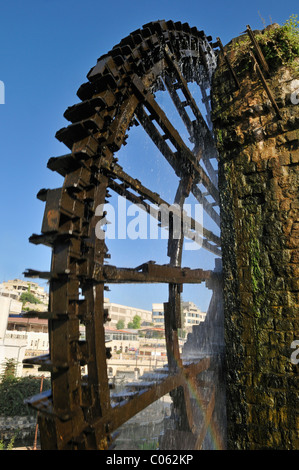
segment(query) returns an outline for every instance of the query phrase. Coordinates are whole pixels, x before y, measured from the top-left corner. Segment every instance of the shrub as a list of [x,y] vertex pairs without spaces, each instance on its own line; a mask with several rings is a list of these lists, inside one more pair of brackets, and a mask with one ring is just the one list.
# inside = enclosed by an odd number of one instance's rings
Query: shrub
[[[295,75],[299,76],[299,65],[297,60],[299,56],[299,22],[297,19],[297,15],[292,15],[283,25],[263,30],[261,33],[255,34],[255,38],[261,49],[266,61],[271,69],[274,70],[281,66],[290,66],[295,74]],[[241,37],[237,40],[233,41],[231,48],[231,52],[233,52],[233,64],[240,63],[242,60],[243,69],[244,71],[249,69],[249,64],[248,57],[249,51],[254,49],[249,37],[247,35]]]
[[[28,405],[24,404],[25,399],[40,393],[40,381],[35,377],[25,377],[19,378],[11,377],[9,378],[4,378],[0,385],[0,412],[1,416],[22,416],[35,415],[35,410],[30,409]],[[50,388],[50,379],[44,379],[43,386],[43,390],[46,390]]]
[[24,306],[27,302],[34,304],[39,304],[42,302],[37,298],[30,292],[25,292],[20,295],[20,300]]

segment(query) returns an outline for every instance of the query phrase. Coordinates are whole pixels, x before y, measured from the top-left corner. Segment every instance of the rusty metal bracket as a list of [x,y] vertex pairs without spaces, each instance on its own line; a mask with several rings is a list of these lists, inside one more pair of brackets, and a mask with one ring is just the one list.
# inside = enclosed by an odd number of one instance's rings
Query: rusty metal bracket
[[246,30],[251,41],[254,47],[258,57],[262,66],[262,67],[266,73],[267,74],[269,74],[269,68],[261,49],[255,38],[254,34],[250,26],[248,24]]
[[250,55],[253,62],[254,68],[257,72],[258,75],[267,94],[273,106],[277,116],[280,119],[282,119],[278,106],[276,102],[273,94],[268,84],[267,83],[262,71],[252,51],[250,51]]
[[236,74],[226,53],[220,38],[218,36],[217,39],[217,43],[219,47],[221,52],[223,55],[229,69],[233,79],[238,90],[239,88],[240,90],[240,84]]

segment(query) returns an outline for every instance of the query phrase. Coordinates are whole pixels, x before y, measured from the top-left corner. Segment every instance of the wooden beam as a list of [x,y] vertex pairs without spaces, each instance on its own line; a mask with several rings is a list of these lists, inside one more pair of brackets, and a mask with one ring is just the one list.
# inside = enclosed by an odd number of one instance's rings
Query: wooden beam
[[154,263],[146,263],[136,268],[119,268],[115,266],[107,265],[101,265],[96,263],[94,268],[93,279],[98,283],[165,283],[186,284],[184,283],[198,284],[212,278],[216,274],[212,271],[208,271],[200,269],[192,269],[188,268],[172,267],[169,265],[157,265]]
[[186,366],[179,370],[177,374],[169,375],[165,380],[134,397],[130,400],[115,408],[112,408],[109,413],[102,418],[100,418],[93,423],[93,427],[96,429],[97,427],[102,428],[103,424],[109,422],[109,429],[111,433],[129,419],[144,409],[153,402],[157,400],[178,387],[183,386],[190,375],[195,376],[209,368],[210,364],[210,358],[205,358],[197,363]]

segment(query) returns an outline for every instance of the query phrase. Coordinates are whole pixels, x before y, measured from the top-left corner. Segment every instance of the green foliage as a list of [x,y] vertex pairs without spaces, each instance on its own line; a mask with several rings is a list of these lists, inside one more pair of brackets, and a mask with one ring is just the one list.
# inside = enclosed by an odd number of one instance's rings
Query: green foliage
[[223,142],[222,130],[221,129],[217,129],[216,134],[217,143],[221,145]]
[[[23,403],[25,399],[40,393],[40,380],[34,377],[24,377],[20,378],[12,377],[4,378],[0,384],[0,412],[1,416],[26,416],[35,414],[36,413]],[[49,379],[44,379],[43,385],[43,389],[46,390],[50,388],[50,383]]]
[[125,325],[124,320],[119,320],[116,325],[116,327],[118,330],[126,328],[125,327]]
[[128,328],[131,329],[139,329],[141,326],[141,317],[137,315],[135,315],[133,319],[133,322],[129,322],[128,324]]
[[15,359],[8,359],[6,362],[3,374],[2,375],[2,380],[11,380],[15,378],[16,370],[16,363]]
[[180,338],[186,338],[187,334],[188,333],[184,330],[179,328],[178,330],[178,334]]
[[261,266],[261,250],[259,240],[258,231],[260,228],[262,223],[261,218],[261,214],[256,213],[255,217],[249,216],[244,224],[247,233],[249,237],[248,244],[249,242],[249,258],[250,264],[251,282],[253,297],[253,309],[256,317],[259,317],[265,301],[265,287],[263,270]]
[[[297,19],[297,15],[293,15],[281,26],[275,27],[267,29],[258,34],[255,34],[255,38],[261,49],[270,69],[274,70],[281,66],[290,66],[295,74],[295,75],[299,75],[299,64],[294,60],[299,58],[299,22]],[[248,71],[249,67],[248,55],[250,50],[254,51],[253,46],[248,36],[242,36],[241,38],[233,43],[230,51],[233,52],[233,66],[243,60],[243,69]]]
[[28,291],[21,294],[20,299],[23,305],[27,302],[35,304],[37,304],[41,303],[41,301],[35,297],[32,293]]
[[148,441],[143,443],[138,446],[140,450],[157,450],[158,448],[158,441]]
[[2,440],[0,440],[0,450],[12,450],[13,448],[14,443],[15,439],[15,437],[13,436],[8,443],[9,444],[4,444],[6,443]]
[[264,33],[257,36],[257,39],[264,55],[269,65],[275,68],[281,66],[281,65],[294,64],[294,60],[299,57],[299,23],[296,19],[298,16],[292,15],[290,19],[286,21],[284,25],[278,28],[272,29]]
[[165,337],[164,328],[163,331],[152,331],[148,337],[151,337],[155,339],[160,339]]

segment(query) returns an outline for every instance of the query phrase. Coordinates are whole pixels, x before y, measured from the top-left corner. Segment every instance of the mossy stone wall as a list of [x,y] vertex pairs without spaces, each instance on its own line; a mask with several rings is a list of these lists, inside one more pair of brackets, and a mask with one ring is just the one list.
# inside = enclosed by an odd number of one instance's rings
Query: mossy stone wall
[[299,104],[292,103],[291,94],[299,88],[299,80],[294,77],[292,67],[284,66],[270,72],[267,82],[280,109],[281,119],[277,116],[253,64],[247,64],[244,71],[244,61],[250,61],[250,57],[243,57],[241,69],[235,68],[241,87],[237,89],[224,60],[221,55],[214,77],[212,92],[213,120],[219,155],[219,184],[221,203],[221,219],[224,283],[224,299],[227,382],[228,449],[299,449],[298,365],[292,361],[292,343],[299,338],[299,171]]

